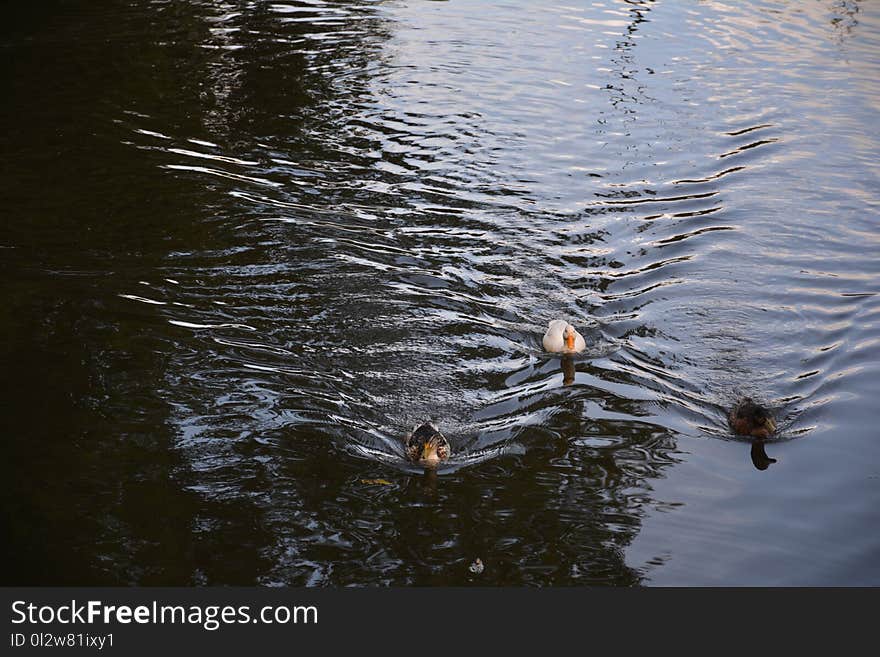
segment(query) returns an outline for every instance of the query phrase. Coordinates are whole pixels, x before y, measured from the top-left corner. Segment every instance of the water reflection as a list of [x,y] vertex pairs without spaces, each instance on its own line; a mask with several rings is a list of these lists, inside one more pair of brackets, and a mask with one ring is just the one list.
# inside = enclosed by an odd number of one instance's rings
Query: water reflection
[[766,470],[770,464],[776,463],[778,459],[771,458],[766,454],[765,447],[765,441],[759,440],[753,440],[751,447],[750,454],[752,462],[756,469],[761,470]]
[[575,380],[575,368],[574,359],[570,356],[561,356],[561,367],[563,374],[563,385],[571,385]]

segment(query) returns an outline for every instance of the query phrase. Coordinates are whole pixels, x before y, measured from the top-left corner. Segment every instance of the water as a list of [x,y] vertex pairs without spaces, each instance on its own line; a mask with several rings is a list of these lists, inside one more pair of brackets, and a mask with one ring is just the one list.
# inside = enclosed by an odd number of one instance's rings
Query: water
[[[6,7],[2,39],[2,261],[5,366],[4,584],[577,585],[880,585],[880,448],[876,402],[880,388],[879,232],[880,6],[866,2],[476,2],[307,2],[67,3]],[[433,419],[450,439],[456,455],[438,474],[423,473],[404,462],[399,438],[424,419]],[[746,394],[771,406],[781,429],[762,456],[726,427],[725,410]],[[571,362],[543,354],[540,339],[549,319],[567,317],[588,338],[588,351]],[[487,567],[477,576],[467,568],[479,556]]]

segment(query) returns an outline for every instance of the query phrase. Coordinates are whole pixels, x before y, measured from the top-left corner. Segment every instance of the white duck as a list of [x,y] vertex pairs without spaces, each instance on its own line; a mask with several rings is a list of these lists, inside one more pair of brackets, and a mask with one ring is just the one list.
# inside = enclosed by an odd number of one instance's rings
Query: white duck
[[586,342],[582,335],[576,331],[574,327],[565,320],[552,320],[543,338],[543,346],[546,351],[558,353],[578,353],[582,351],[586,348]]

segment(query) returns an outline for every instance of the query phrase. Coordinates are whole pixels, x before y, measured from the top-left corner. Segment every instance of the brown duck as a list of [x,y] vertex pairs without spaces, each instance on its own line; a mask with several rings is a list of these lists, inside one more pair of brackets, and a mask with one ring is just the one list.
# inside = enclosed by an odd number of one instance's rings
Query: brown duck
[[776,424],[769,411],[749,398],[744,398],[729,413],[728,418],[730,425],[734,432],[740,435],[750,436],[761,439],[766,439],[776,431]]
[[451,452],[450,444],[434,425],[429,422],[426,422],[414,428],[412,432],[404,439],[405,452],[408,459],[415,464],[428,468],[437,468],[440,463],[448,459]]

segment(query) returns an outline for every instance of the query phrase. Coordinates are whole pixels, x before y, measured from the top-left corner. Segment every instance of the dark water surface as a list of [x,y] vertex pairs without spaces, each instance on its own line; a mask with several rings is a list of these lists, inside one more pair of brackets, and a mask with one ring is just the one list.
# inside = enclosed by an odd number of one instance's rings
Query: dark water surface
[[[776,2],[359,2],[23,2],[5,8],[0,46],[3,87],[0,175],[4,359],[3,584],[536,584],[880,585],[880,3],[839,0]],[[432,477],[404,464],[399,437],[426,417],[435,419],[457,451],[449,467]],[[725,410],[743,394],[772,406],[781,433],[765,447],[770,463],[727,429]],[[549,319],[568,317],[587,336],[588,352],[569,363],[542,353],[540,338]],[[467,569],[477,556],[487,565],[479,577]]]

